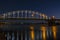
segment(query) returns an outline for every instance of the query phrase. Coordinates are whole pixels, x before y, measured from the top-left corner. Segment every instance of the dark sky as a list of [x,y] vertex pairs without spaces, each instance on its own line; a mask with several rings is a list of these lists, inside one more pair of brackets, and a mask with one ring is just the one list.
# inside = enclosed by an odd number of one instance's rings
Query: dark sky
[[53,15],[57,17],[58,18],[60,18],[60,0],[0,0],[0,13],[11,11],[16,10],[26,10],[24,9],[28,10],[32,10],[37,11],[44,13],[49,16],[53,16]]

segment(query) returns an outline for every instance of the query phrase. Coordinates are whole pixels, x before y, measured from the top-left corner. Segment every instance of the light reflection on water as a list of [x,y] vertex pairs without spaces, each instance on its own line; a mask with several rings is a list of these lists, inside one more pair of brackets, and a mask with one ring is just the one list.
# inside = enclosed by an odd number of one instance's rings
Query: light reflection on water
[[[42,31],[40,33],[42,34],[40,35],[42,37],[41,40],[47,40],[48,37],[49,37],[49,35],[50,35],[51,38],[51,34],[53,36],[53,40],[57,40],[57,26],[52,26],[52,27],[50,27],[50,32],[49,32],[50,34],[48,34],[48,31],[49,29],[47,30],[47,27],[46,26],[41,26],[40,29]],[[32,37],[32,40],[34,40],[34,28],[33,27],[31,28],[33,30],[31,31],[31,37]],[[47,34],[48,34],[48,35]],[[42,36],[41,35],[42,35]]]
[[41,36],[42,34],[42,39],[45,40],[46,40],[46,27],[45,26],[41,26],[41,32],[42,30],[41,34],[42,32]]
[[57,27],[56,26],[52,26],[52,28],[53,36],[54,40],[56,40],[57,36]]
[[31,37],[31,40],[34,40],[34,34],[35,36],[34,31],[34,27],[32,26],[30,27],[31,31],[30,33]]
[[[6,37],[7,39],[5,40],[16,40],[14,39],[18,40],[23,40],[23,36],[25,37],[25,40],[50,40],[48,39],[52,40],[50,39],[57,40],[57,26],[55,26],[47,27],[42,25],[38,31],[34,31],[34,26],[32,26],[30,27],[31,31],[27,31],[25,30],[24,36],[23,33],[24,32],[18,32],[15,34],[14,32],[10,33],[13,35],[10,35],[8,31],[5,35],[8,35]],[[20,38],[19,36],[21,36],[21,39]],[[16,34],[18,36],[15,36]],[[2,35],[3,35],[3,34],[2,33]],[[19,35],[20,34],[22,35]],[[0,35],[0,37],[1,37],[1,36]],[[39,37],[39,38],[38,39],[38,37]],[[51,39],[51,37],[52,37],[52,38]]]

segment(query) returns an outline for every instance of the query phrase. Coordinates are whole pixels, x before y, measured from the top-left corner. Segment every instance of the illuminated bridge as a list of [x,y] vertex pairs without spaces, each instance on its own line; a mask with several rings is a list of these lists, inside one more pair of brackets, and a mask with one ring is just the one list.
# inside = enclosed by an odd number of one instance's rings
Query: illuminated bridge
[[58,33],[59,31],[60,30],[56,31],[58,30],[56,29],[60,29],[55,26],[60,25],[60,20],[59,19],[55,19],[54,15],[53,17],[49,17],[43,13],[37,12],[38,11],[24,10],[17,10],[19,11],[14,11],[1,14],[0,17],[0,40],[56,40],[60,38],[56,36],[58,36],[57,33],[60,34]]

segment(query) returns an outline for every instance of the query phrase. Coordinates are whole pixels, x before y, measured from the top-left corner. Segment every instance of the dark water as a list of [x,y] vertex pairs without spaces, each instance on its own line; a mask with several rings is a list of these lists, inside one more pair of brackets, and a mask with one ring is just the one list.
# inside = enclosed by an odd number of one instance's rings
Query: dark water
[[7,25],[1,26],[0,31],[0,40],[60,40],[60,25],[56,26],[58,25],[53,26],[55,25],[50,26],[40,25],[28,25],[30,24],[24,25],[17,25],[13,24],[15,25]]

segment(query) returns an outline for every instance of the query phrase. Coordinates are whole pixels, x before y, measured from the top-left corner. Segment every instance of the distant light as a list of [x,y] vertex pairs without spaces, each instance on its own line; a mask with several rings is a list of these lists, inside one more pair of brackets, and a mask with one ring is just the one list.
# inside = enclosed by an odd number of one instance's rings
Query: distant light
[[51,19],[55,19],[55,16],[52,16]]
[[55,16],[52,17],[55,18]]
[[34,14],[31,15],[34,16]]

